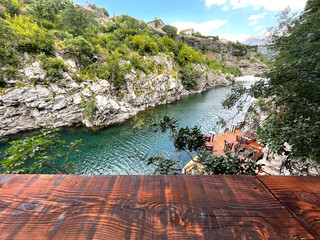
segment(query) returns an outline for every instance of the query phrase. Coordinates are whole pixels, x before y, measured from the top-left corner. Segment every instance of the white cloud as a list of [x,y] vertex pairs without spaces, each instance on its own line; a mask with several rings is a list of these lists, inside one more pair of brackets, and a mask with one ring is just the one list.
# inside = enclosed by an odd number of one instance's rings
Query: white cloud
[[192,28],[196,31],[199,31],[201,34],[206,35],[211,35],[213,34],[213,30],[219,29],[219,28],[227,23],[227,20],[212,20],[210,21],[201,23],[189,22],[175,22],[170,25],[174,26],[178,28],[178,31],[180,31],[184,29]]
[[246,34],[242,33],[244,34],[220,34],[219,37],[220,39],[224,38],[230,41],[236,42],[237,41],[243,42],[248,38],[251,36]]
[[252,21],[252,20],[256,20],[262,18],[266,17],[264,16],[268,14],[265,12],[257,15],[251,15],[248,19]]
[[263,26],[258,26],[253,30],[256,31],[257,31],[263,28]]
[[288,6],[293,10],[302,10],[306,4],[307,0],[205,0],[205,4],[208,8],[209,7],[213,5],[220,5],[226,4],[223,6],[227,7],[231,7],[234,9],[252,7],[256,10],[262,8],[269,11],[280,11],[287,7]]
[[234,9],[247,7],[252,6],[257,9],[258,7],[262,7],[266,10],[275,11],[279,11],[287,7],[287,6],[291,6],[289,7],[294,10],[303,9],[307,1],[308,0],[230,0],[230,3],[233,8]]
[[227,6],[225,6],[221,9],[224,11],[228,11],[229,9],[229,7]]
[[213,5],[221,5],[226,3],[228,1],[226,0],[205,0],[205,3],[207,7],[211,7]]
[[253,21],[248,24],[251,26],[253,26],[258,24],[258,21]]

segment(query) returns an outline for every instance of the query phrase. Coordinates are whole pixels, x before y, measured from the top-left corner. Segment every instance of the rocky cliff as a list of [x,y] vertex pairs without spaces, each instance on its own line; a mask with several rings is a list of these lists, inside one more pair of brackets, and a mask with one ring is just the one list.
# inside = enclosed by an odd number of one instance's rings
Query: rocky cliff
[[[0,92],[0,137],[28,130],[38,129],[48,124],[54,127],[71,126],[77,124],[83,124],[89,127],[98,126],[104,126],[124,121],[149,107],[170,103],[179,100],[182,96],[202,92],[219,85],[228,85],[233,83],[233,75],[226,76],[220,72],[216,72],[199,65],[193,66],[202,73],[196,90],[188,91],[183,87],[177,73],[174,68],[174,64],[172,60],[166,57],[154,56],[152,60],[163,67],[162,72],[156,72],[146,75],[142,72],[137,73],[133,68],[130,73],[125,75],[125,83],[120,89],[110,84],[107,80],[101,79],[94,81],[90,80],[79,82],[73,79],[72,70],[76,68],[75,62],[70,59],[65,61],[70,70],[64,73],[61,80],[45,84],[45,73],[38,61],[31,60],[27,61],[19,73],[21,79],[8,81],[14,86]],[[36,78],[41,84],[30,85],[30,82]]]

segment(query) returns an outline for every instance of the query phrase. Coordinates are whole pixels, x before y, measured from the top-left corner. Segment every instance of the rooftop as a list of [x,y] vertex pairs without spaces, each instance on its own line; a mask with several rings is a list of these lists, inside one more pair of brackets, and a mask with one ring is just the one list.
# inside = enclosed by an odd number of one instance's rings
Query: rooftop
[[209,239],[213,236],[220,239],[320,239],[320,177],[290,177],[216,176],[85,176],[43,175],[0,175],[0,239],[25,239],[32,236],[32,240],[41,239],[196,239],[202,238]]

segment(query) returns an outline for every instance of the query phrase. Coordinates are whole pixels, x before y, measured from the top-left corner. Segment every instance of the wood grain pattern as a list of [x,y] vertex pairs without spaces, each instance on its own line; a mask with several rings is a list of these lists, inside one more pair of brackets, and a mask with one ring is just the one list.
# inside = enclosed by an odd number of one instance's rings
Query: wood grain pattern
[[272,176],[267,177],[258,177],[265,185],[279,200],[299,221],[316,239],[320,239],[320,177],[295,177],[287,176],[289,177],[281,176],[276,177]]
[[299,222],[265,187],[257,178],[245,176],[96,176],[0,175],[0,239],[115,239],[315,239]]

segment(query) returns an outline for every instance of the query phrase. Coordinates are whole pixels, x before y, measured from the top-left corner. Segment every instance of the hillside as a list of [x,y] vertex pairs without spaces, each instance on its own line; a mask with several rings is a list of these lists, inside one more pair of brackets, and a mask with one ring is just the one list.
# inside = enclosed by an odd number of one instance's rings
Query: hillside
[[76,5],[66,0],[41,1],[37,0],[28,1],[0,0],[0,74],[0,136],[12,134],[22,131],[36,129],[48,124],[58,127],[81,123],[87,126],[103,126],[122,121],[149,107],[176,101],[182,96],[207,90],[215,86],[232,84],[234,76],[241,75],[240,67],[244,70],[257,60],[256,53],[244,45],[222,44],[215,40],[212,46],[205,41],[202,48],[191,45],[192,39],[203,41],[198,38],[180,36],[171,38],[161,30],[148,27],[146,23],[125,15],[110,18],[106,9],[96,7],[95,5],[87,6]]

